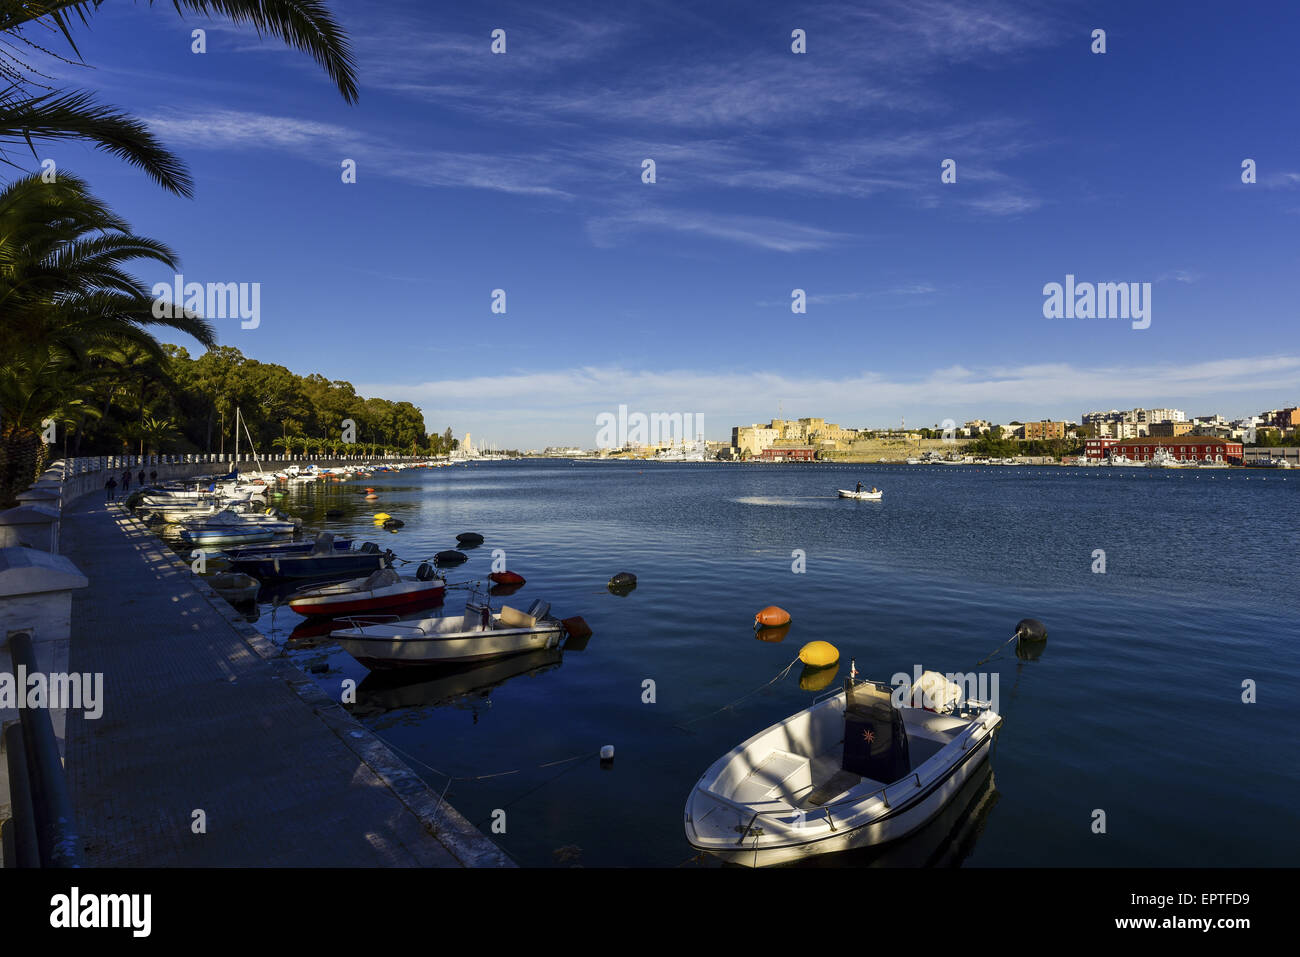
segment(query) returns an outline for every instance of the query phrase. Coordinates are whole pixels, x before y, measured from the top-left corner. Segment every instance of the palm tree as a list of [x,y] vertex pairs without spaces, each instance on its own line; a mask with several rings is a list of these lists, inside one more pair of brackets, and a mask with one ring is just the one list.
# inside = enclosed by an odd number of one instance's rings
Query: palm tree
[[39,424],[77,396],[77,390],[100,373],[92,358],[98,351],[133,346],[158,358],[165,354],[148,329],[161,324],[186,333],[206,346],[215,345],[215,331],[206,320],[188,313],[157,318],[149,291],[124,266],[138,259],[160,263],[173,271],[180,267],[175,254],[162,243],[130,233],[129,226],[93,195],[79,178],[66,174],[53,183],[42,182],[39,175],[26,176],[0,190],[0,398],[0,504],[31,481],[43,453],[39,433]]
[[[188,197],[194,186],[183,161],[164,147],[140,121],[126,113],[98,104],[89,93],[77,91],[31,91],[31,76],[40,72],[10,50],[19,44],[43,56],[52,54],[24,34],[24,27],[38,25],[59,30],[80,63],[80,54],[72,34],[75,24],[86,25],[103,0],[3,0],[0,4],[0,32],[9,38],[9,50],[0,49],[0,161],[5,158],[4,143],[18,143],[34,150],[33,141],[44,139],[84,139],[138,167],[167,190]],[[358,94],[354,63],[347,38],[322,0],[172,0],[177,12],[189,11],[207,17],[225,17],[237,24],[250,24],[259,35],[269,34],[310,55],[327,73],[347,103],[355,103]]]

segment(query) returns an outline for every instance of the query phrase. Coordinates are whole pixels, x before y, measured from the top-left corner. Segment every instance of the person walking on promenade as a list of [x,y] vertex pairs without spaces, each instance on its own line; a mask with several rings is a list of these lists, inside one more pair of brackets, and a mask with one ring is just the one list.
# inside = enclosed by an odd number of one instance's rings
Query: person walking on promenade
[[142,487],[145,482],[145,472],[142,468],[138,474],[138,485]]
[[157,481],[157,473],[156,469],[150,471],[150,485],[156,485]]
[[106,501],[112,503],[115,499],[115,494],[117,483],[111,474],[105,483],[106,495]]
[[124,498],[128,492],[131,479],[131,473],[129,468],[124,471],[122,478],[122,487]]

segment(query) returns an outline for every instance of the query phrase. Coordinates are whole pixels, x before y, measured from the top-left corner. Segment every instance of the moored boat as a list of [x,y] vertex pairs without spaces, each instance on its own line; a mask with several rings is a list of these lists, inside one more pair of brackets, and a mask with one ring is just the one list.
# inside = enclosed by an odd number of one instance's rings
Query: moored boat
[[[849,678],[842,691],[754,735],[716,761],[698,781],[685,802],[685,833],[692,846],[722,859],[753,866],[779,864],[821,854],[886,843],[914,832],[937,814],[986,760],[1001,719],[987,702],[955,699],[940,694],[949,711],[895,705],[891,685]],[[933,675],[925,690],[931,694],[944,676]]]
[[488,604],[473,599],[466,603],[465,615],[429,618],[413,621],[368,621],[361,619],[350,621],[349,626],[332,632],[334,641],[360,663],[370,669],[421,667],[477,661],[559,646],[565,632],[563,624],[549,613],[549,604],[536,600],[526,613],[506,606],[494,614]]
[[387,565],[393,556],[392,552],[382,552],[372,543],[366,542],[358,550],[336,551],[331,541],[318,538],[311,551],[285,554],[277,552],[247,552],[232,561],[231,566],[233,570],[250,574],[265,582],[273,582],[296,579],[330,578],[339,579],[367,575]]
[[416,606],[428,606],[438,603],[445,595],[446,580],[437,577],[427,563],[422,565],[415,579],[405,579],[393,568],[382,568],[363,578],[304,587],[289,596],[288,603],[292,611],[304,616],[336,616],[348,614],[395,611]]

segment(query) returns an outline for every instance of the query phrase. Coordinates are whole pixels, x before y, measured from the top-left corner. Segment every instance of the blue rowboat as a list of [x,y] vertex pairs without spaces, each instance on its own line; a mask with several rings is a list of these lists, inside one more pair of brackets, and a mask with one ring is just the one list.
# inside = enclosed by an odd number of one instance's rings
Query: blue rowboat
[[336,551],[323,534],[313,546],[311,552],[282,554],[274,552],[256,554],[250,552],[232,561],[232,570],[252,575],[266,582],[328,578],[348,579],[365,576],[390,564],[392,552],[381,552],[375,544],[367,542],[358,550]]

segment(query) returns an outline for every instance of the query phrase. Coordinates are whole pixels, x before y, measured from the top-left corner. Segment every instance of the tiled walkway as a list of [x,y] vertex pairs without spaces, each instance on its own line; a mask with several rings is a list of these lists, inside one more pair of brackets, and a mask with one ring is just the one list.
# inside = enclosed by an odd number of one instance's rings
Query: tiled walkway
[[[93,494],[71,504],[64,513],[61,549],[91,581],[74,599],[69,670],[104,674],[103,715],[95,721],[69,711],[65,767],[89,866],[512,866],[498,848],[447,805],[387,749],[191,573],[187,567],[140,524]],[[206,833],[195,833],[196,810],[206,817]]]

